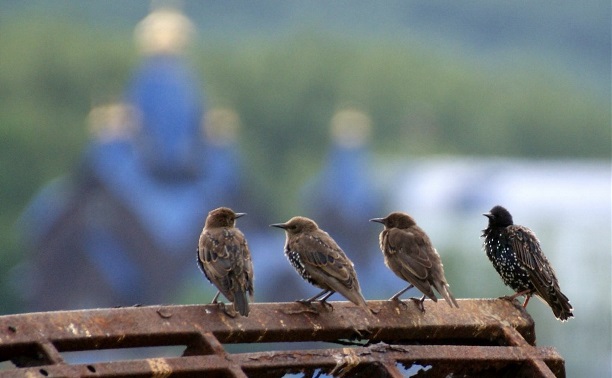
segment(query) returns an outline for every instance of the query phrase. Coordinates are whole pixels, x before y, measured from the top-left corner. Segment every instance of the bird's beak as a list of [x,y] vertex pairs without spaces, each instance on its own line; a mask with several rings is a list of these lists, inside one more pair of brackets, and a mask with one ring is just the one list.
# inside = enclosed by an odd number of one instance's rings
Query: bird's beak
[[284,223],[279,223],[275,224],[271,224],[270,227],[275,227],[283,229],[286,229],[286,224]]
[[375,218],[368,220],[371,222],[375,222],[379,223],[384,224],[384,218]]
[[481,215],[488,217],[486,218],[492,219],[493,217],[494,216],[490,213],[484,213]]
[[241,217],[247,214],[248,213],[235,213],[235,217],[234,219],[240,218]]

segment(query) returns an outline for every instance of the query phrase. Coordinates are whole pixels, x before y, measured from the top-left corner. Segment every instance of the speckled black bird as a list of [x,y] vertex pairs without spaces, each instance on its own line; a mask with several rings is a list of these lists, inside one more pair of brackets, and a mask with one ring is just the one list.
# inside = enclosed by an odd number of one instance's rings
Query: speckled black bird
[[395,294],[390,300],[401,301],[398,297],[413,286],[423,293],[422,299],[416,300],[420,309],[424,311],[423,301],[427,297],[437,302],[434,288],[442,295],[450,307],[459,307],[450,290],[444,274],[443,265],[440,257],[426,233],[418,226],[413,218],[406,213],[394,212],[383,218],[376,218],[369,220],[383,224],[384,228],[379,237],[380,248],[384,256],[384,261],[388,268],[398,276],[410,284],[404,289]]
[[489,219],[487,228],[483,231],[484,247],[486,254],[505,284],[513,289],[517,293],[508,298],[512,300],[519,296],[526,296],[523,306],[526,307],[531,296],[535,294],[542,298],[551,308],[556,318],[563,321],[573,317],[572,308],[567,297],[561,291],[554,271],[541,249],[539,241],[534,233],[526,227],[514,224],[511,214],[502,206],[494,206],[489,213],[482,214]]
[[211,303],[216,303],[220,293],[233,303],[234,311],[248,317],[249,311],[249,301],[247,297],[247,293],[252,299],[254,291],[253,284],[253,267],[250,252],[245,238],[241,231],[235,227],[235,220],[246,214],[237,212],[225,207],[221,207],[209,212],[202,232],[199,239],[199,245],[197,256],[198,263],[208,280],[217,287],[218,291]]
[[355,304],[369,310],[365,300],[361,292],[360,287],[353,264],[333,239],[312,220],[307,218],[298,216],[291,218],[287,223],[272,224],[271,226],[284,229],[286,233],[285,254],[291,264],[304,280],[324,290],[320,293],[306,300],[300,300],[299,302],[308,304],[317,299],[324,305],[329,297],[336,291]]

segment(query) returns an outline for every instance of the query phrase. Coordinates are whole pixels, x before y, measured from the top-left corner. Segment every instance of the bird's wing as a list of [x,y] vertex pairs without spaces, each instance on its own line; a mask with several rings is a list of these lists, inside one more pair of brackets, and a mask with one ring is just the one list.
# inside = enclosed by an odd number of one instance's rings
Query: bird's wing
[[241,248],[243,259],[244,265],[243,270],[244,268],[245,287],[251,297],[254,295],[254,288],[253,284],[254,276],[254,272],[252,260],[250,250],[246,241],[246,238],[242,237],[243,244],[242,244]]
[[534,233],[526,227],[520,226],[511,226],[510,230],[513,234],[512,241],[515,250],[519,259],[529,274],[532,283],[538,295],[548,303],[557,318],[565,320],[573,316],[572,311],[573,309],[567,297],[561,291],[554,270],[546,257],[542,251],[538,240]]
[[387,240],[390,255],[405,269],[417,278],[422,280],[426,279],[432,266],[432,262],[429,256],[431,245],[423,236],[408,230],[395,229],[389,229]]
[[352,287],[356,275],[352,263],[337,244],[327,235],[310,235],[305,235],[299,239],[300,246],[299,251],[306,270],[315,269],[323,271],[326,274],[335,278],[349,287]]
[[514,235],[511,239],[513,248],[516,253],[519,260],[528,272],[538,292],[542,293],[556,281],[555,275],[549,262],[543,253],[536,235],[529,229],[524,226],[510,226],[509,230]]
[[[245,292],[252,283],[252,264],[249,251],[244,237],[237,229],[224,229],[219,232],[204,232],[200,240],[199,258],[204,271],[207,277],[223,294],[228,300],[233,300],[233,293],[240,290]],[[248,259],[242,258],[246,255],[250,257]]]
[[197,263],[200,269],[210,281],[210,280],[207,275],[203,265],[203,261],[201,257],[200,249],[199,245],[196,249],[196,257]]

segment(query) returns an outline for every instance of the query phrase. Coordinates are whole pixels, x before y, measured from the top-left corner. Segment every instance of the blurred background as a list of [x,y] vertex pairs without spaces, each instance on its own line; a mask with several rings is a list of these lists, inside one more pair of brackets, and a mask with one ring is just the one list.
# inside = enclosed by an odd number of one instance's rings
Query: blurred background
[[595,0],[581,3],[521,2],[390,1],[375,5],[367,1],[207,1],[197,2],[0,0],[0,314],[34,311],[172,303],[209,303],[215,292],[194,264],[197,240],[208,211],[222,205],[249,214],[238,221],[251,246],[255,267],[256,301],[294,300],[315,294],[317,290],[299,279],[283,255],[284,233],[267,226],[299,214],[312,217],[336,239],[354,261],[366,299],[388,298],[405,285],[384,267],[377,240],[380,227],[367,221],[395,210],[409,212],[428,233],[442,257],[453,292],[457,298],[495,297],[510,294],[483,253],[480,235],[487,223],[482,214],[498,203],[508,208],[516,221],[535,230],[577,317],[561,324],[541,301],[532,301],[528,309],[535,321],[539,345],[555,346],[566,360],[567,376],[609,376],[611,372],[611,147],[610,2]]

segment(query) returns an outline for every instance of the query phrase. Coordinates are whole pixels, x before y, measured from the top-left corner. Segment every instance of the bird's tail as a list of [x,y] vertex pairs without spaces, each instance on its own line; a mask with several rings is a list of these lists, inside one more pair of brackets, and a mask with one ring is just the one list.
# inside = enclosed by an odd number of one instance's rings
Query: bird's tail
[[435,285],[436,289],[444,298],[450,307],[454,307],[458,308],[459,307],[457,302],[450,290],[448,284],[444,283],[440,283],[436,282]]
[[367,304],[365,299],[361,293],[360,291],[354,291],[352,290],[347,293],[346,298],[350,300],[353,303],[369,311],[370,311],[370,309]]
[[362,294],[358,292],[359,293],[356,293],[355,297],[352,301],[352,302],[361,307],[368,310],[369,312],[369,308],[367,304],[365,299]]
[[370,311],[369,307],[367,305],[366,301],[361,293],[359,286],[354,286],[350,289],[340,285],[337,287],[337,291],[354,304]]
[[568,298],[562,293],[558,287],[552,287],[548,292],[546,298],[543,297],[544,301],[550,306],[556,318],[562,321],[566,321],[574,316],[572,312],[573,308],[570,303]]
[[234,310],[241,314],[243,316],[248,316],[249,312],[249,303],[247,299],[247,296],[245,291],[237,290],[239,291],[234,292],[234,300],[233,304],[234,306]]

